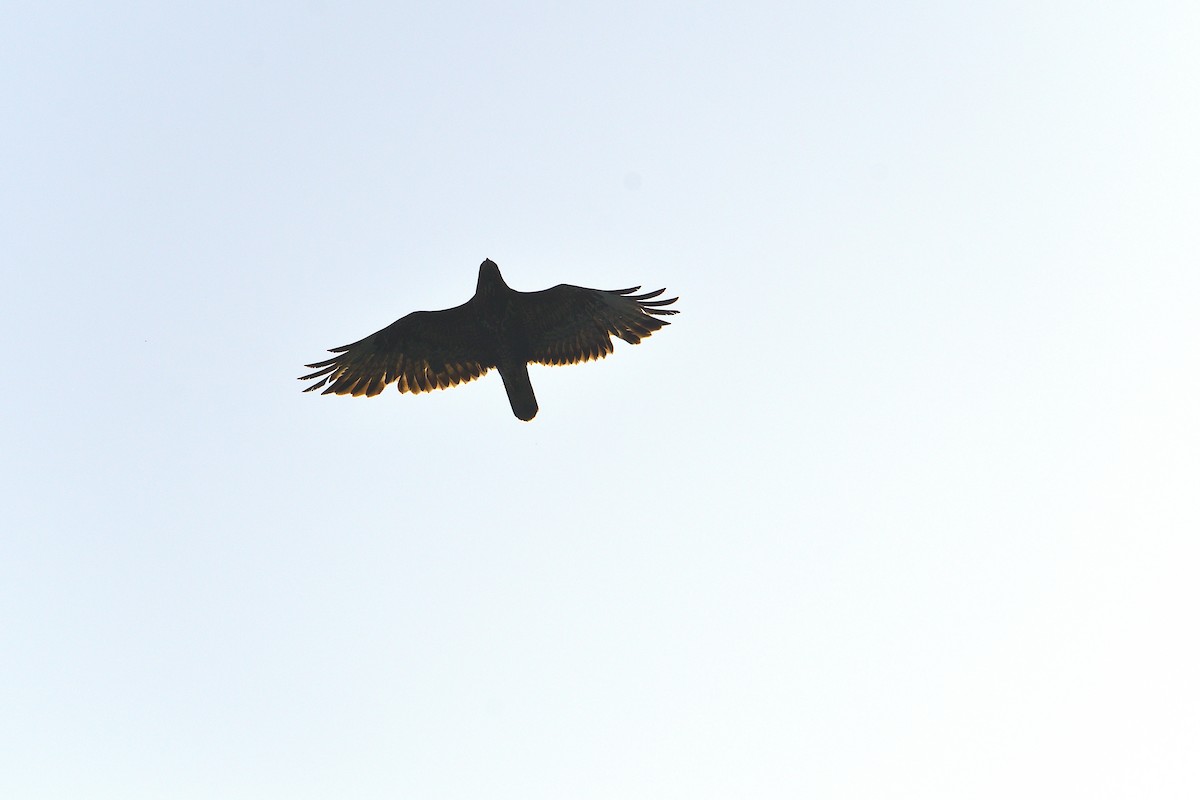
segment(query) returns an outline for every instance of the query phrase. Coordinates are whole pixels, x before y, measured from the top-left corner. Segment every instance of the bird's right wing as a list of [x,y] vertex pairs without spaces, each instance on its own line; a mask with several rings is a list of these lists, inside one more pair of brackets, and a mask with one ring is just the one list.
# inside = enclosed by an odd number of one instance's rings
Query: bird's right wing
[[564,284],[543,291],[519,294],[519,308],[529,340],[533,361],[550,365],[570,364],[602,358],[613,351],[612,336],[616,336],[629,343],[636,344],[669,323],[659,317],[676,314],[677,310],[665,308],[679,298],[656,300],[665,290],[634,294],[640,287],[618,290],[599,290]]
[[333,358],[305,366],[316,371],[299,378],[303,380],[320,379],[303,391],[311,391],[325,387],[321,393],[375,396],[394,381],[399,391],[417,393],[450,387],[483,376],[492,365],[485,363],[480,352],[478,326],[475,314],[468,303],[451,309],[412,312],[383,329],[352,344],[332,349]]

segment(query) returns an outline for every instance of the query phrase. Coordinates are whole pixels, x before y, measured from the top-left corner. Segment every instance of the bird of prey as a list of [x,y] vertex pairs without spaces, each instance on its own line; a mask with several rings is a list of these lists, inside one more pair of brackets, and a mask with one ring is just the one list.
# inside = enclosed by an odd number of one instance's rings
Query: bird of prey
[[679,298],[655,300],[665,289],[634,295],[641,287],[607,291],[562,284],[546,290],[530,293],[513,290],[505,283],[496,264],[488,258],[480,265],[475,296],[461,306],[437,311],[417,311],[352,344],[329,350],[335,357],[306,366],[315,371],[300,378],[318,381],[303,391],[324,388],[323,393],[375,396],[394,381],[399,391],[417,393],[447,388],[479,378],[494,367],[500,374],[515,417],[531,421],[539,410],[528,372],[528,364],[566,365],[602,358],[613,351],[612,335],[634,345],[669,323],[659,317],[679,313],[667,307]]

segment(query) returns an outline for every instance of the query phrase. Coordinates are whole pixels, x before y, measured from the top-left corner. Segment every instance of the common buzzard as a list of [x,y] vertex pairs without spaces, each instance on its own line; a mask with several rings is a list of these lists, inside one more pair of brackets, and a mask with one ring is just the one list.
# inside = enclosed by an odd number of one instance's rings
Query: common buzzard
[[496,264],[489,259],[480,264],[476,294],[465,304],[445,310],[413,312],[358,342],[329,350],[335,357],[306,366],[317,371],[302,376],[301,380],[321,379],[303,391],[324,388],[323,393],[375,396],[394,381],[399,391],[417,393],[441,389],[474,380],[494,367],[499,371],[515,416],[528,422],[539,411],[528,373],[528,364],[565,365],[602,358],[613,351],[612,335],[634,345],[669,323],[659,317],[676,314],[676,310],[664,308],[679,299],[653,300],[665,290],[634,294],[640,287],[608,291],[563,284],[536,293],[512,290],[504,281]]

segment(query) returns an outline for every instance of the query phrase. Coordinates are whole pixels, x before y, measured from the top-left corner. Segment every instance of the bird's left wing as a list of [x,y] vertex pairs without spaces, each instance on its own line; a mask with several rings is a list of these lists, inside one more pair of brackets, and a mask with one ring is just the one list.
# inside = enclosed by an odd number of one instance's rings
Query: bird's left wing
[[602,358],[613,351],[612,335],[630,343],[635,344],[670,323],[658,317],[676,314],[678,310],[663,308],[679,299],[654,300],[666,290],[635,294],[640,287],[618,290],[599,290],[562,284],[540,292],[519,293],[519,307],[531,350],[531,360],[542,364],[562,365]]
[[302,376],[301,380],[320,379],[303,391],[311,391],[325,387],[321,394],[377,395],[388,385],[395,382],[399,391],[417,393],[450,387],[483,376],[491,366],[480,352],[478,326],[474,312],[469,303],[451,309],[413,312],[375,333],[355,343],[330,350],[336,357],[306,366],[317,371]]

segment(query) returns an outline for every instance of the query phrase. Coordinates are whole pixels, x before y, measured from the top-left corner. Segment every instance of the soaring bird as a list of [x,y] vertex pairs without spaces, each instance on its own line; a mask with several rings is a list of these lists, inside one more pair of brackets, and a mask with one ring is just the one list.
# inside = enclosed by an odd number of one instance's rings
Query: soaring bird
[[305,366],[315,371],[299,379],[318,381],[303,391],[324,388],[323,393],[375,396],[394,381],[399,391],[417,393],[450,387],[479,378],[494,367],[499,371],[515,417],[525,421],[532,420],[539,410],[528,373],[528,364],[566,365],[602,358],[613,351],[612,335],[634,345],[669,323],[659,317],[679,313],[667,307],[679,298],[656,300],[665,289],[634,295],[641,287],[618,290],[599,290],[564,284],[538,292],[516,292],[505,283],[496,264],[488,258],[480,265],[475,295],[463,305],[439,311],[415,311],[357,342],[329,350],[335,357]]

